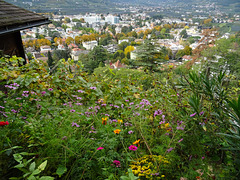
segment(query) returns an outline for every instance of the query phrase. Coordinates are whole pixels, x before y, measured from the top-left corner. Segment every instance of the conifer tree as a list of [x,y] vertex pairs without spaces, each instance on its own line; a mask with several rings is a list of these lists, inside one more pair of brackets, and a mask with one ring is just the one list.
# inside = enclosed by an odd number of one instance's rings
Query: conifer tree
[[52,69],[54,65],[54,60],[53,59],[50,51],[48,51],[48,61],[47,62],[50,69]]

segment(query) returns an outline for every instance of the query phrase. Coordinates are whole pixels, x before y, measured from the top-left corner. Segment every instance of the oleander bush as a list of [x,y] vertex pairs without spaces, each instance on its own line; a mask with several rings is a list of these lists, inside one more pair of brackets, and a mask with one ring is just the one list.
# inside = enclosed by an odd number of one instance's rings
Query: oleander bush
[[183,77],[178,76],[174,77],[174,71],[171,67],[161,74],[148,74],[138,70],[121,70],[115,71],[105,68],[99,68],[91,76],[83,72],[83,64],[70,61],[60,60],[53,72],[46,63],[35,59],[30,64],[23,65],[23,59],[15,57],[9,58],[2,57],[0,61],[0,119],[0,174],[3,179],[102,179],[219,179],[238,179],[239,171],[233,158],[237,156],[238,149],[232,150],[228,148],[231,142],[221,134],[230,134],[236,131],[237,126],[233,126],[232,114],[226,113],[231,111],[232,107],[228,105],[230,100],[229,93],[225,85],[225,74],[221,73],[217,75],[209,76],[209,72],[197,73],[193,71]]

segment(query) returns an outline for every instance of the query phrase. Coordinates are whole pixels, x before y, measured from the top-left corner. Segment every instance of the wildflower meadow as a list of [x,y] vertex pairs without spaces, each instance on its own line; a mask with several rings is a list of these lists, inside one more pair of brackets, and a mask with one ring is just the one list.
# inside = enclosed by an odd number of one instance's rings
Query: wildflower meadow
[[210,76],[205,70],[200,73],[190,69],[184,76],[179,75],[170,67],[161,73],[150,73],[137,70],[124,69],[115,71],[107,67],[97,69],[95,73],[89,75],[82,71],[82,64],[71,61],[60,60],[57,67],[54,71],[50,71],[46,63],[36,60],[24,65],[22,59],[16,57],[10,58],[2,57],[0,61],[0,171],[1,179],[25,179],[34,180],[69,179],[73,180],[88,179],[128,180],[143,179],[236,179],[240,178],[239,134],[240,100],[237,96],[237,92],[229,88],[229,79],[223,72]]

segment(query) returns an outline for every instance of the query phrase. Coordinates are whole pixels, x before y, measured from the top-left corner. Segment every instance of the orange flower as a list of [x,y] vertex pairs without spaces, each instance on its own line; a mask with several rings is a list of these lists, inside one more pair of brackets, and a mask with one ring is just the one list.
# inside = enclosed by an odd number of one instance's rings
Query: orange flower
[[105,125],[107,124],[107,117],[103,118],[102,119],[102,124]]
[[133,141],[133,144],[137,144],[139,148],[140,144],[138,143],[140,142],[140,138],[138,141],[137,139],[134,143]]
[[116,134],[118,134],[122,131],[119,129],[118,129],[114,130],[115,135]]

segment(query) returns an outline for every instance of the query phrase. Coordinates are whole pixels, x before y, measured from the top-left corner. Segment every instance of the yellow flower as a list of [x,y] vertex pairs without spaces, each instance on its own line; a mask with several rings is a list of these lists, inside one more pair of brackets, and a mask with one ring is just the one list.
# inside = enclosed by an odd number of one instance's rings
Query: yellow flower
[[165,175],[161,175],[161,177],[165,177]]
[[118,123],[121,123],[119,124],[123,123],[123,120],[119,120],[118,118]]
[[102,124],[105,125],[107,124],[107,117],[103,118],[102,119]]
[[169,127],[169,123],[166,123],[165,126],[165,128],[168,128]]
[[138,141],[137,139],[134,143],[133,141],[133,144],[137,144],[139,148],[140,144],[138,143],[140,142],[140,138]]
[[116,134],[118,134],[122,131],[119,129],[118,129],[114,130],[115,135]]

